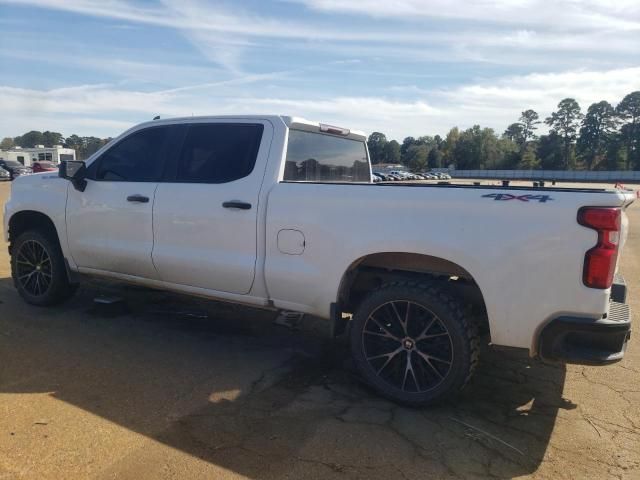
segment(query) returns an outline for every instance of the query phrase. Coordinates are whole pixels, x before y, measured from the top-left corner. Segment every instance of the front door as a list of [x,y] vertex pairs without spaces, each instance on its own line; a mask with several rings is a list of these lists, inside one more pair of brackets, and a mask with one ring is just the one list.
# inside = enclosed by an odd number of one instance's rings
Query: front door
[[66,213],[69,248],[74,261],[78,267],[154,279],[159,278],[151,258],[153,243],[152,209],[158,182],[162,176],[169,147],[175,142],[172,136],[177,135],[177,127],[165,125],[137,130],[127,136],[110,148],[88,166],[87,187],[82,193],[70,185]]

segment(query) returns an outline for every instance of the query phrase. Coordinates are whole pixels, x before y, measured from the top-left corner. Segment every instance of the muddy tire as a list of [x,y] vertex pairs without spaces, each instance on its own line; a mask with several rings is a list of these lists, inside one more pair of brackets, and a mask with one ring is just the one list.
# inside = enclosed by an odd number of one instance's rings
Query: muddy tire
[[57,239],[52,238],[52,235],[35,230],[29,230],[19,235],[17,239],[11,243],[11,267],[14,284],[20,295],[27,303],[38,306],[49,306],[61,303],[71,297],[77,288],[69,282],[64,258]]
[[368,295],[358,308],[353,318],[350,334],[351,351],[356,365],[364,380],[382,395],[394,401],[411,406],[422,406],[441,401],[454,395],[464,387],[471,377],[478,361],[479,342],[476,325],[465,318],[459,302],[436,283],[397,282],[384,285]]

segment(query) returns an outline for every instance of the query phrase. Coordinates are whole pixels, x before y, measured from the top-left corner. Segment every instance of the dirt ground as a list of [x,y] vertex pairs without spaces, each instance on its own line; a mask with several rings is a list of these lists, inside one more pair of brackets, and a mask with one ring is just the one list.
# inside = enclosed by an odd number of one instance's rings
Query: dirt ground
[[[503,478],[576,479],[640,478],[640,336],[634,334],[624,361],[608,367],[545,365],[520,352],[486,349],[473,382],[454,403],[430,409],[405,409],[374,396],[353,374],[344,344],[328,342],[325,324],[309,318],[295,331],[273,325],[274,314],[98,281],[85,285],[74,299],[62,307],[43,309],[28,306],[19,299],[11,283],[6,245],[0,243],[0,479],[188,479],[211,478],[291,479],[338,478],[375,479]],[[630,302],[634,312],[640,312],[640,201],[629,208],[631,230],[621,269],[630,287]],[[94,304],[94,297],[113,294],[127,299],[124,305],[107,307]],[[0,204],[4,203],[11,185],[0,183]]]

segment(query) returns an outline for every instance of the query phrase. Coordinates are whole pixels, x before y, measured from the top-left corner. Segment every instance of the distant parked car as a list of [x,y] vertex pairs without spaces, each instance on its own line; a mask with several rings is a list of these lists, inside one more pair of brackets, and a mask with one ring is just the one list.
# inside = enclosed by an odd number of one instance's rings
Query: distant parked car
[[7,181],[11,180],[10,172],[2,168],[0,168],[0,181]]
[[8,160],[0,160],[0,168],[1,168],[9,172],[10,177],[11,181],[21,175],[31,174],[33,170],[29,167],[27,167],[16,161]]
[[443,172],[429,172],[430,174],[434,176],[434,178],[442,180],[450,179],[451,178],[447,173]]
[[32,169],[33,173],[47,172],[52,171],[58,171],[58,167],[52,162],[48,161],[35,161],[37,162],[32,162]]
[[415,179],[411,173],[405,171],[395,170],[397,171],[392,171],[391,174],[396,176],[399,180],[404,181]]

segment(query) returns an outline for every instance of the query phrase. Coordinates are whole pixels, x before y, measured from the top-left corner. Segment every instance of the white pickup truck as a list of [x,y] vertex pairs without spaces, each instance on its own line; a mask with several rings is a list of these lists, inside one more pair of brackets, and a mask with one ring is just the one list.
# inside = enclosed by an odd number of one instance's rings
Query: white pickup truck
[[30,304],[44,306],[70,298],[83,275],[98,275],[163,289],[266,308],[300,312],[326,318],[333,335],[348,330],[353,358],[363,378],[386,397],[408,404],[427,404],[456,392],[466,384],[477,363],[480,333],[488,333],[492,344],[522,348],[543,359],[602,365],[621,359],[631,330],[624,281],[614,273],[627,231],[625,209],[634,199],[631,193],[617,190],[410,183],[373,183],[364,134],[292,117],[270,116],[240,116],[156,120],[131,128],[84,162],[62,162],[58,176],[46,173],[17,178],[4,212],[4,234],[10,245],[13,278],[19,294]]

